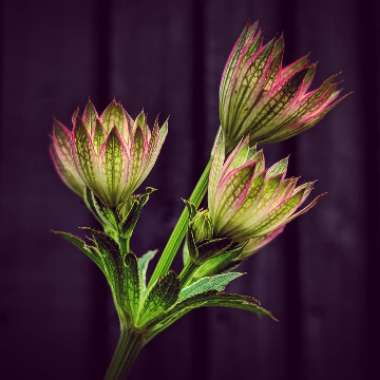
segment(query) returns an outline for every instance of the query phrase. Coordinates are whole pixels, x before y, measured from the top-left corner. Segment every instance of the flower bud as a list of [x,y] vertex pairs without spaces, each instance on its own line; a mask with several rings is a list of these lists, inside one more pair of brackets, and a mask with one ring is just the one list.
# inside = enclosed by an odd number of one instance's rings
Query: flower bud
[[264,45],[261,31],[256,23],[246,26],[234,46],[227,61],[221,80],[219,96],[219,106],[220,122],[225,134],[227,151],[231,151],[242,137],[249,135],[251,143],[270,143],[282,141],[294,136],[312,127],[346,96],[340,97],[341,91],[334,75],[325,80],[320,87],[312,91],[308,91],[314,77],[317,65],[309,63],[308,56],[303,57],[283,68],[284,42],[283,37],[275,38]]
[[221,237],[229,238],[235,242],[245,244],[242,255],[246,256],[254,252],[271,241],[282,232],[287,223],[311,209],[318,201],[321,196],[317,197],[304,208],[300,208],[312,191],[314,182],[308,182],[301,185],[297,185],[299,178],[286,178],[288,159],[286,158],[266,169],[264,154],[249,145],[249,137],[243,139],[225,160],[225,151],[224,136],[222,132],[218,135],[215,146],[209,180],[208,195],[209,218],[212,224],[214,238]]
[[210,219],[208,214],[208,210],[201,210],[197,212],[196,213],[191,222],[191,226],[193,233],[195,242],[201,242],[212,239],[212,227]]
[[121,105],[114,100],[99,117],[92,101],[88,102],[82,115],[80,117],[78,109],[72,117],[73,129],[71,133],[63,124],[55,121],[53,132],[51,148],[51,155],[59,174],[68,187],[81,196],[85,187],[89,188],[107,207],[115,208],[121,203],[126,202],[133,192],[138,188],[148,175],[156,161],[167,134],[168,126],[167,120],[160,128],[157,119],[152,130],[148,126],[145,113],[141,112],[134,121]]

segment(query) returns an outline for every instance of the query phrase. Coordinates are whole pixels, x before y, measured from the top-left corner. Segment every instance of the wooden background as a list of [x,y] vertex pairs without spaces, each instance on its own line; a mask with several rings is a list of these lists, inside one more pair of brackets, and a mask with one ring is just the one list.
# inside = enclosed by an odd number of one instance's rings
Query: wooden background
[[146,348],[136,364],[131,379],[238,380],[282,380],[375,379],[378,371],[379,313],[379,226],[379,26],[375,1],[355,0],[297,0],[97,1],[35,1],[3,0],[1,4],[0,59],[1,90],[0,97],[0,240],[0,379],[101,379],[117,338],[117,325],[108,290],[102,277],[80,253],[49,232],[51,228],[74,230],[76,226],[94,223],[83,205],[59,180],[47,155],[52,115],[68,123],[75,106],[83,106],[90,95],[100,109],[115,96],[135,116],[143,106],[152,120],[158,112],[164,117],[170,114],[170,133],[157,165],[147,183],[160,189],[145,210],[134,240],[136,252],[162,247],[182,207],[180,197],[188,195],[205,161],[218,125],[217,90],[222,69],[233,42],[247,20],[259,19],[268,38],[283,31],[286,39],[286,60],[291,61],[311,50],[313,59],[320,61],[317,82],[332,72],[343,71],[344,87],[356,92],[316,128],[291,142],[268,147],[267,152],[272,161],[292,152],[292,171],[306,179],[319,179],[318,192],[328,191],[329,195],[315,210],[290,226],[281,237],[243,266],[249,274],[232,285],[232,289],[256,296],[279,317],[280,323],[257,319],[243,312],[211,309],[194,312],[159,337]]

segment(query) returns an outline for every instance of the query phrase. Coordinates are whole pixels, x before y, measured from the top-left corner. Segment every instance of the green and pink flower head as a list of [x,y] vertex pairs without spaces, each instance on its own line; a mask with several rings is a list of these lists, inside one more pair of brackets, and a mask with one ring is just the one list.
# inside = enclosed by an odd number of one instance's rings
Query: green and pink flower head
[[265,167],[265,158],[262,150],[258,150],[249,144],[249,137],[244,138],[226,158],[224,135],[222,131],[218,135],[214,149],[208,188],[208,210],[199,210],[190,223],[195,239],[199,243],[214,239],[223,239],[227,238],[236,243],[242,244],[243,249],[240,255],[239,260],[255,252],[278,236],[289,222],[311,209],[320,200],[321,194],[302,209],[303,205],[313,189],[314,182],[308,182],[298,186],[299,178],[292,177],[286,178],[288,158],[283,159],[268,168]]
[[312,127],[346,96],[340,96],[341,91],[338,87],[337,76],[334,75],[325,80],[319,88],[309,91],[316,69],[316,65],[309,62],[308,56],[304,56],[291,64],[283,68],[284,42],[283,37],[275,38],[263,45],[262,33],[257,22],[246,26],[233,47],[225,67],[221,80],[219,96],[219,108],[220,122],[225,134],[227,151],[231,151],[242,137],[249,135],[251,143],[270,143],[282,141],[292,137]]
[[72,131],[56,119],[54,123],[50,153],[58,173],[63,181],[69,188],[82,197],[86,186],[107,206],[113,208],[126,201],[147,177],[155,163],[166,137],[168,129],[167,120],[160,127],[157,118],[151,131],[147,123],[146,114],[142,111],[134,121],[121,104],[114,100],[99,116],[92,102],[88,102],[81,116],[76,109],[72,119],[73,127]]

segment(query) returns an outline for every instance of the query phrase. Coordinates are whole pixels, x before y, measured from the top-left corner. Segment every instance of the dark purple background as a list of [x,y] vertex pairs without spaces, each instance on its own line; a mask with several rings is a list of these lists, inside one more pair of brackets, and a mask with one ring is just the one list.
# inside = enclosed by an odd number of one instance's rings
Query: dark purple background
[[374,1],[305,0],[115,1],[33,1],[3,0],[1,4],[0,187],[1,248],[0,259],[0,379],[101,379],[117,337],[117,324],[106,283],[89,261],[65,242],[48,232],[50,228],[74,230],[75,226],[93,223],[79,199],[63,186],[54,171],[48,156],[49,133],[53,114],[66,123],[77,104],[83,107],[89,94],[101,109],[115,95],[134,116],[144,107],[152,120],[158,112],[164,117],[170,114],[170,133],[157,165],[147,183],[160,189],[145,210],[134,240],[134,249],[139,252],[162,246],[182,206],[179,197],[188,195],[205,161],[218,125],[217,92],[220,75],[231,45],[247,20],[260,19],[267,38],[283,30],[286,40],[286,60],[290,61],[310,51],[319,64],[317,83],[329,74],[342,70],[346,88],[356,92],[316,128],[291,142],[267,147],[272,161],[292,152],[292,171],[309,179],[319,178],[317,192],[328,191],[329,195],[315,210],[290,226],[281,237],[243,267],[249,274],[235,283],[231,289],[256,296],[280,318],[280,323],[257,319],[243,312],[217,309],[194,312],[152,342],[141,355],[130,379],[231,380],[282,380],[375,379],[378,368],[379,316],[379,162],[379,8]]

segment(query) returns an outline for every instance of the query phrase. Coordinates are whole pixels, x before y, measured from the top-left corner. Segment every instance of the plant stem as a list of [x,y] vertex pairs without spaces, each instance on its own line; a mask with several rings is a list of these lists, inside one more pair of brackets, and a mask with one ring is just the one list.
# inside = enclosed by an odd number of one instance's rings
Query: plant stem
[[119,340],[115,350],[110,364],[108,368],[105,376],[105,380],[126,380],[128,372],[132,366],[134,362],[144,345],[144,341],[143,337],[141,333],[132,328],[126,328],[122,327],[121,330]]
[[181,284],[181,288],[182,287],[186,286],[194,272],[197,268],[198,266],[192,262],[190,262],[185,266],[179,275],[178,278]]
[[[189,216],[189,212],[186,206],[180,216],[162,253],[149,282],[150,287],[161,277],[167,273],[186,234]],[[206,166],[193,191],[190,197],[189,201],[198,207],[206,194],[210,169],[211,165],[211,161],[209,161]]]

